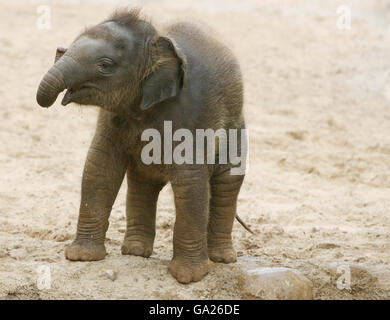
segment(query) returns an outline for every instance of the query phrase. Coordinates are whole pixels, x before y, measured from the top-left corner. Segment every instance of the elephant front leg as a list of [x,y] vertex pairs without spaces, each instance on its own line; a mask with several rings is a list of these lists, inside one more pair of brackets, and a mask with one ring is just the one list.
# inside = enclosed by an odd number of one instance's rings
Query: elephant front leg
[[132,176],[131,172],[128,172],[128,185],[126,209],[127,223],[127,227],[124,241],[121,250],[123,255],[132,255],[148,257],[152,254],[155,234],[156,206],[159,193],[164,185],[164,183],[153,183],[149,181],[142,181],[142,178]]
[[65,255],[68,260],[81,261],[87,261],[100,260],[104,258],[106,254],[104,243],[105,239],[105,235],[108,228],[108,219],[113,205],[126,171],[127,163],[122,155],[114,150],[112,145],[101,143],[95,141],[90,148],[84,169],[82,181],[82,191],[76,238],[71,245],[66,248]]
[[187,283],[200,280],[209,272],[209,263],[207,249],[207,221],[209,197],[208,174],[192,170],[189,170],[178,175],[172,185],[174,195],[176,211],[176,218],[173,239],[173,258],[170,265],[170,272],[180,283]]

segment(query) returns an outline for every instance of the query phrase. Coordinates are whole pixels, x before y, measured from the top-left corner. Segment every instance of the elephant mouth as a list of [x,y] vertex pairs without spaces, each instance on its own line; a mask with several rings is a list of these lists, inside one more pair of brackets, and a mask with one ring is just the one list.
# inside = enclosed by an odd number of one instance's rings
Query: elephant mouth
[[89,84],[84,84],[84,85],[77,87],[69,87],[66,92],[61,102],[62,105],[65,106],[72,102],[76,102],[78,98],[85,97],[88,92],[92,89],[97,89],[97,87],[93,85]]

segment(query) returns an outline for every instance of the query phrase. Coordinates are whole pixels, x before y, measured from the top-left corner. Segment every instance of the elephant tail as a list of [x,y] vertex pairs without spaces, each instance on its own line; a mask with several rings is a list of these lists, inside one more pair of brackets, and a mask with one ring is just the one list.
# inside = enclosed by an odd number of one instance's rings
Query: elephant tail
[[243,221],[236,213],[236,218],[239,223],[249,232],[254,235],[255,234]]

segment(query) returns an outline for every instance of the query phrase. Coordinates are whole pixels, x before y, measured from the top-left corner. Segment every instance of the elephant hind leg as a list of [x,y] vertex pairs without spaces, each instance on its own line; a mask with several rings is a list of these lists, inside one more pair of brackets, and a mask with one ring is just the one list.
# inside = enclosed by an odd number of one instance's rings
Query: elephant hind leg
[[230,170],[226,170],[221,173],[217,173],[212,176],[210,180],[210,189],[211,193],[210,204],[210,209],[208,227],[208,254],[210,259],[215,262],[231,263],[236,261],[237,257],[232,242],[231,234],[236,213],[237,203],[237,198],[245,175],[231,175]]

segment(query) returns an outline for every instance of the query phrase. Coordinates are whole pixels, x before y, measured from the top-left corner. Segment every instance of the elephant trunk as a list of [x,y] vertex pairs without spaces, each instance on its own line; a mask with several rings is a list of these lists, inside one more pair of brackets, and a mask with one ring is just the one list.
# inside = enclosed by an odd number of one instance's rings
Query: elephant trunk
[[71,77],[72,70],[75,70],[74,61],[68,57],[64,56],[56,62],[49,70],[45,75],[41,81],[37,92],[36,99],[39,105],[43,107],[50,107],[54,103],[58,96],[60,92],[61,92],[68,87],[68,82]]

